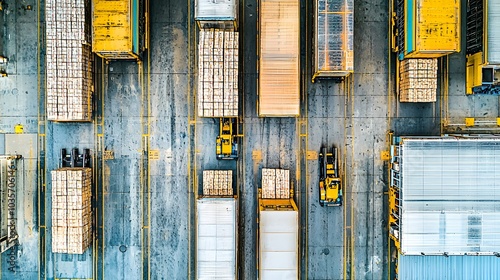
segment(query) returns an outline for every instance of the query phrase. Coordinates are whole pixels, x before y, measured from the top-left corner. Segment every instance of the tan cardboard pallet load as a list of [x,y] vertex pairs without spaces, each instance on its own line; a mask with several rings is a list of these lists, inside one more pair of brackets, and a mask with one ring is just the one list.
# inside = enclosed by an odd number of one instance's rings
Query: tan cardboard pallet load
[[201,117],[238,117],[238,61],[239,33],[233,30],[215,29],[204,29],[199,31],[198,62],[198,115]]
[[436,102],[437,82],[437,59],[433,58],[434,59],[406,59],[400,62],[400,102]]
[[46,89],[47,119],[54,121],[90,121],[92,113],[91,97],[92,83],[92,57],[90,43],[90,29],[85,13],[89,8],[86,0],[63,1],[47,0],[45,5],[46,17]]
[[233,196],[234,192],[232,184],[233,179],[232,178],[232,170],[203,170],[203,196]]
[[262,168],[262,199],[290,199],[290,174],[289,170],[281,169],[276,169]]
[[91,202],[92,168],[61,168],[51,172],[52,182],[52,253],[83,254],[91,244],[92,230],[92,213]]

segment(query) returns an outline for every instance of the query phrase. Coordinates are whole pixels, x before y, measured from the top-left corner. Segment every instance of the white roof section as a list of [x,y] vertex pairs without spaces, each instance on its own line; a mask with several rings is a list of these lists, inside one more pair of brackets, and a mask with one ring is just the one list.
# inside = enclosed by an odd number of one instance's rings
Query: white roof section
[[500,64],[500,27],[499,29],[500,21],[500,2],[497,0],[487,0],[487,26],[488,38],[487,36],[488,46],[487,50],[488,52],[488,62],[491,64]]
[[195,20],[236,20],[238,11],[238,0],[196,0],[195,5]]
[[233,280],[237,278],[236,272],[237,254],[237,204],[236,199],[228,198],[205,198],[197,200],[197,279],[222,279]]
[[462,138],[449,138],[430,138],[426,139],[404,138],[401,145],[400,160],[402,180],[401,195],[402,202],[401,237],[401,252],[406,255],[437,254],[460,255],[469,254],[492,255],[500,251],[500,139]]
[[259,222],[260,222],[259,231],[259,279],[262,280],[287,280],[298,279],[298,211],[278,211],[268,210],[266,211],[260,211]]

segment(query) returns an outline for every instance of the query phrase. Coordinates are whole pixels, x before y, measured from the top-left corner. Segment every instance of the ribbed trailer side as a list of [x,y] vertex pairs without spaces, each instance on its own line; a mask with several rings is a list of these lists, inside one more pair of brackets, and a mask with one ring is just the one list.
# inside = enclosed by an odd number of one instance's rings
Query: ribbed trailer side
[[237,279],[237,211],[237,200],[234,198],[202,198],[197,201],[197,233],[196,248],[197,252],[196,261],[196,271],[197,279],[223,279],[232,280]]
[[341,77],[349,75],[353,70],[353,41],[354,15],[353,0],[335,0],[331,1],[323,0],[317,0],[315,7],[315,33],[314,37],[315,43],[314,49],[315,61],[315,72],[313,78],[320,77]]
[[284,279],[289,280],[298,278],[298,211],[293,211],[261,210],[259,216],[259,279],[264,280],[271,280]]
[[500,2],[495,0],[488,0],[487,9],[487,54],[488,52],[487,59],[488,64],[491,64],[500,66],[500,13]]
[[144,43],[145,24],[144,9],[144,1],[140,0],[94,0],[92,8],[92,42],[93,52],[106,59],[138,59]]
[[300,57],[299,42],[299,0],[260,0],[259,13],[259,72],[258,89],[259,99],[258,110],[259,116],[280,117],[299,116],[300,98],[299,61]]

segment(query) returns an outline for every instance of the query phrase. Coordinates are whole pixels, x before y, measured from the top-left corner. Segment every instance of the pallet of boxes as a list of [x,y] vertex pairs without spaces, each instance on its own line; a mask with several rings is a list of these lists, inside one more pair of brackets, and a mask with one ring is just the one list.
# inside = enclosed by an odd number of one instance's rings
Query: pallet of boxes
[[87,167],[79,168],[70,168],[64,167],[51,172],[52,186],[52,253],[83,254],[91,244],[92,228],[91,191],[92,173],[92,169]]
[[281,169],[275,169],[264,168],[262,171],[262,199],[290,199],[290,189],[289,170]]
[[400,102],[436,102],[437,82],[437,74],[438,66],[437,59],[433,58],[429,59],[407,59],[400,61],[400,82],[399,86],[400,90],[400,97],[399,95]]
[[234,194],[232,183],[232,170],[203,170],[203,194],[206,196],[233,196]]

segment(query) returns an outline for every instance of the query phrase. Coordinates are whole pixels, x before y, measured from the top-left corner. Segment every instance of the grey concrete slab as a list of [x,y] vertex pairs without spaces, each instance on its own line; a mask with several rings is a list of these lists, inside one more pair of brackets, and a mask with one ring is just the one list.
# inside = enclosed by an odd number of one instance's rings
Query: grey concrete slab
[[6,154],[10,154],[15,155],[13,154],[21,155],[27,159],[32,159],[36,160],[38,156],[38,147],[37,134],[5,134],[5,150]]

